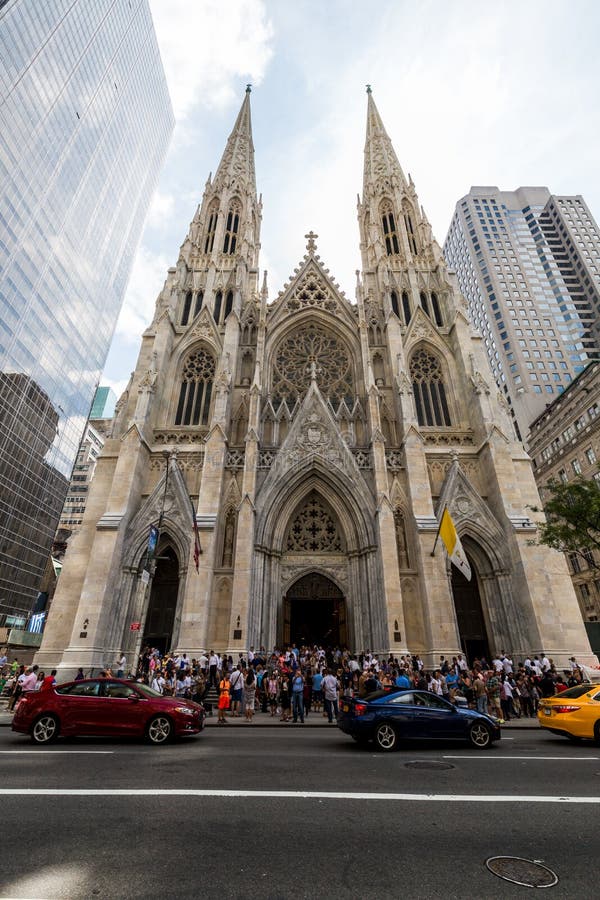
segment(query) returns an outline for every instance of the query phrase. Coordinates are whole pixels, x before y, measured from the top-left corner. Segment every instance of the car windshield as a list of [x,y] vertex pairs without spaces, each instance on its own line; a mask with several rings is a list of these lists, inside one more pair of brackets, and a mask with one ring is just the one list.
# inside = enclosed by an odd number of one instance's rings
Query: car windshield
[[572,687],[556,695],[561,698],[566,697],[566,698],[575,699],[580,697],[594,689],[594,685],[587,683],[588,684],[583,684]]
[[142,683],[136,683],[135,688],[140,691],[143,695],[152,698],[158,698],[163,696],[162,694],[148,686]]

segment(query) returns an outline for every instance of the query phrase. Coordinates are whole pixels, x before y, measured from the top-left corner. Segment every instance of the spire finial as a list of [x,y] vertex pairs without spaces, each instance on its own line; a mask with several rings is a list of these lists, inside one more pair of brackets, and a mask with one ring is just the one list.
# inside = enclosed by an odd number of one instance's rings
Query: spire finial
[[246,86],[246,93],[250,93],[252,89],[252,84],[250,83],[249,82]]
[[367,84],[366,86],[366,90],[367,94],[371,94],[372,93],[372,89],[370,84]]
[[318,234],[314,233],[312,230],[304,236],[308,240],[307,247],[307,251],[312,255],[316,249],[315,239],[318,238]]

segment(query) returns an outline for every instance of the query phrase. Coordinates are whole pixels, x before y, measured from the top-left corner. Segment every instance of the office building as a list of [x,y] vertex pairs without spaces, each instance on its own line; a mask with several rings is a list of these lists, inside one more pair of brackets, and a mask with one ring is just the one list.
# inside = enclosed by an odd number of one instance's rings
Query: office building
[[48,3],[11,0],[0,7],[0,346],[0,609],[30,610],[35,600],[59,519],[73,465],[121,307],[139,237],[174,124],[171,105],[147,0],[117,3],[112,0],[54,0]]
[[[546,496],[545,486],[552,480],[567,483],[578,478],[600,480],[600,362],[592,362],[532,423],[528,442],[542,502]],[[568,564],[583,617],[586,623],[600,623],[600,551],[591,546],[582,553],[568,553]]]
[[112,388],[105,386],[99,386],[96,391],[89,416],[90,420],[105,419],[113,418],[117,398]]
[[445,258],[457,274],[459,285],[468,303],[472,322],[481,333],[493,374],[510,410],[518,437],[525,442],[530,423],[556,398],[598,353],[600,345],[600,231],[582,197],[553,196],[546,187],[522,187],[515,191],[501,191],[496,187],[475,187],[457,203],[444,247]]

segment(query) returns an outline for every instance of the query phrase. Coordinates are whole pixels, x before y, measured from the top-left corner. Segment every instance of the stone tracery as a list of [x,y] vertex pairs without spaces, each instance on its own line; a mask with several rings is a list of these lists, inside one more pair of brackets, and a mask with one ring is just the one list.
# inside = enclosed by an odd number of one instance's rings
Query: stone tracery
[[321,392],[333,402],[338,403],[346,398],[349,403],[353,401],[355,392],[351,358],[346,347],[335,335],[316,323],[312,323],[289,334],[280,345],[275,355],[272,379],[272,395],[274,400],[287,400],[290,407],[298,399],[302,397],[310,385],[312,364],[313,362],[317,383]]
[[286,550],[294,552],[343,552],[344,548],[337,523],[317,493],[312,491],[301,508],[297,512],[289,528],[286,541]]

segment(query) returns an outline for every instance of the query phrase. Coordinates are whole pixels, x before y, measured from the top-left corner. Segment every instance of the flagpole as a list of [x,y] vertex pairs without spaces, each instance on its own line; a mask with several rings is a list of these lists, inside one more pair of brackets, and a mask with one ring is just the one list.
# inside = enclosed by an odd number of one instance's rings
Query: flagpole
[[445,505],[441,516],[438,524],[438,528],[435,539],[432,551],[429,556],[434,557],[437,544],[439,537],[441,527],[441,523],[443,519],[444,514],[447,508],[447,505]]

